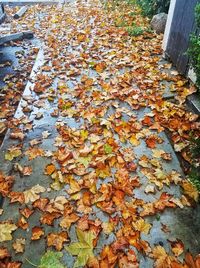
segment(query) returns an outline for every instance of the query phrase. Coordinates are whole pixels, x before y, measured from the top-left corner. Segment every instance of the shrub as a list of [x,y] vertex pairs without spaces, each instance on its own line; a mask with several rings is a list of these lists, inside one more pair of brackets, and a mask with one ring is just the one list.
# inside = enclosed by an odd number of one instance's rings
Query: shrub
[[[194,34],[191,34],[189,47],[188,52],[189,59],[190,61],[190,65],[194,70],[196,74],[197,78],[197,79],[196,83],[198,88],[200,88],[200,35],[198,34],[192,33]],[[196,8],[195,9],[195,14],[197,30],[197,33],[199,33],[200,29],[200,4],[197,4]]]
[[167,13],[169,8],[170,2],[170,0],[136,0],[137,4],[141,7],[143,15],[146,16],[152,17],[154,15],[158,13],[164,12]]

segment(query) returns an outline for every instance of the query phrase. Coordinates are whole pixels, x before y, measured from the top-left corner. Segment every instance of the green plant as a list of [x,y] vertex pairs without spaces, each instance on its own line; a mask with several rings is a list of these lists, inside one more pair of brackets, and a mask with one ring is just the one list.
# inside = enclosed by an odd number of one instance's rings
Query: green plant
[[190,65],[193,68],[197,78],[196,83],[198,88],[200,88],[200,37],[199,33],[200,29],[200,4],[197,4],[195,10],[195,17],[196,21],[197,31],[198,34],[194,33],[191,34],[190,39],[189,47],[187,52],[189,57]]
[[194,137],[191,141],[191,153],[194,158],[200,158],[200,138],[196,138],[195,140]]
[[127,30],[130,36],[138,36],[144,33],[144,29],[141,27],[133,25],[134,26],[127,27]]
[[192,165],[189,174],[189,178],[191,182],[195,185],[199,192],[200,192],[200,137],[193,138],[195,137],[191,136],[190,145],[190,151],[192,159]]
[[189,177],[190,181],[194,184],[198,191],[200,192],[200,167],[196,167],[194,165],[191,169],[190,174],[189,172]]
[[152,17],[154,15],[158,13],[163,12],[167,13],[169,8],[170,2],[170,0],[136,0],[137,4],[141,7],[143,16],[147,16]]

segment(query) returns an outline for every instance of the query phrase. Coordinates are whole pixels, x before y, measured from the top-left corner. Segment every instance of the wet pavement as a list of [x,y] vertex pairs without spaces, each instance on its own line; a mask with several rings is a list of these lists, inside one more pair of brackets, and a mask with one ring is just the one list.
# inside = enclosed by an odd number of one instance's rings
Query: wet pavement
[[[37,76],[37,72],[41,74],[41,66],[46,66],[45,62],[49,62],[49,53],[46,48],[48,41],[39,52],[30,80],[27,84],[20,104],[15,114],[15,118],[21,120],[25,135],[23,143],[9,138],[12,130],[8,131],[0,150],[0,169],[4,174],[14,176],[15,180],[12,190],[14,192],[23,192],[38,184],[47,189],[39,195],[43,198],[53,199],[59,196],[64,196],[75,206],[68,193],[69,184],[53,186],[51,177],[44,174],[45,167],[52,162],[60,168],[53,156],[60,146],[66,145],[59,133],[59,126],[69,127],[73,132],[87,129],[90,136],[93,132],[93,126],[82,110],[78,110],[81,114],[73,116],[73,111],[69,114],[60,112],[57,118],[51,115],[57,109],[60,98],[76,103],[76,107],[81,107],[81,99],[76,96],[77,84],[81,82],[81,78],[84,74],[95,80],[94,88],[86,94],[88,108],[85,106],[85,111],[92,107],[106,109],[104,116],[105,122],[102,121],[102,130],[107,125],[108,136],[112,130],[109,121],[121,107],[125,111],[120,119],[124,122],[129,122],[130,118],[135,118],[135,122],[141,122],[147,116],[152,116],[152,111],[150,107],[142,107],[134,110],[128,102],[119,98],[103,100],[105,94],[101,95],[102,99],[96,100],[91,97],[95,89],[100,93],[99,84],[103,78],[96,70],[82,70],[79,64],[75,67],[81,70],[81,75],[72,75],[65,79],[66,69],[63,74],[56,69],[55,74],[53,70],[47,75],[52,78],[51,90],[38,95],[33,91]],[[147,241],[152,249],[156,245],[160,245],[170,251],[169,241],[179,239],[184,242],[185,251],[189,249],[194,254],[198,254],[200,250],[200,205],[189,207],[178,205],[182,207],[168,208],[151,216],[144,217],[152,226],[149,234],[141,234],[141,239]],[[37,209],[28,220],[28,229],[18,228],[13,234],[13,241],[3,242],[2,245],[7,247],[12,255],[12,260],[23,262],[22,268],[31,268],[29,261],[37,265],[40,258],[46,250],[46,237],[49,233],[61,231],[59,220],[55,220],[53,226],[42,224],[40,219],[43,213]],[[172,156],[172,161],[166,161],[152,156],[152,150],[148,148],[142,136],[148,135],[148,128],[144,128],[139,144],[133,146],[128,142],[123,142],[116,133],[113,134],[121,150],[129,147],[133,151],[136,163],[145,155],[149,161],[153,158],[155,167],[160,165],[155,160],[159,160],[163,172],[166,176],[171,174],[175,177],[179,174],[184,177],[179,161],[164,131],[158,133],[150,129],[150,134],[156,134],[163,142],[157,145],[156,149],[165,151]],[[131,203],[133,198],[142,199],[145,203],[157,201],[161,194],[166,192],[174,198],[180,201],[182,194],[178,185],[165,183],[159,188],[160,183],[152,181],[149,174],[144,175],[142,168],[138,166],[134,175],[138,175],[141,186],[135,188],[133,196],[128,196],[126,201]],[[21,217],[19,210],[26,207],[33,208],[32,203],[24,204],[14,203],[10,205],[10,199],[6,197],[1,201],[4,212],[0,218],[1,222],[11,220],[16,224]],[[67,56],[67,64],[77,62],[73,55],[79,59],[81,52],[89,53],[84,46],[75,44],[73,38],[73,31],[65,30],[65,34],[68,34],[69,42],[69,47],[60,54]],[[79,30],[81,17],[94,32],[97,31],[94,20],[88,21],[80,11],[80,19],[77,15],[76,6],[65,7],[66,18],[70,19],[71,12],[76,23],[73,27],[75,32]],[[95,255],[99,255],[104,245],[112,244],[116,239],[115,233],[106,234],[102,231],[99,235],[97,247],[94,251]],[[98,219],[102,222],[108,222],[110,216],[93,203],[91,207],[93,212],[86,213],[93,222]],[[25,153],[30,148],[30,142],[35,139],[42,141],[36,146],[44,150],[44,156],[30,160]],[[15,56],[20,47],[6,47],[2,49],[3,53],[2,62],[11,61],[17,69],[18,64]],[[12,250],[12,242],[18,238],[26,238],[25,252],[17,254]],[[19,145],[22,150],[23,154],[11,161],[5,160],[5,155],[11,147]],[[45,235],[37,241],[31,241],[32,229],[35,225],[44,227]],[[138,252],[139,267],[144,268],[153,267],[153,260]],[[23,166],[31,166],[34,172],[29,176],[23,176],[13,168],[17,163]],[[127,69],[120,67],[116,72],[104,74],[107,82],[125,73]],[[75,258],[64,249],[63,263],[69,267],[73,267]],[[62,94],[53,93],[53,89],[57,89],[60,81],[66,83],[68,90]],[[97,189],[113,181],[114,175],[103,180],[99,177],[96,183]],[[3,69],[0,75],[1,85],[4,75],[13,72],[13,68],[9,66]],[[71,242],[76,240],[74,223],[68,231]],[[149,184],[157,186],[154,194],[146,194],[145,189]],[[95,37],[88,45],[92,52],[97,53],[91,42],[97,42],[99,38]],[[50,33],[55,31],[54,21],[47,32]],[[166,225],[170,231],[165,233],[162,229],[162,224]],[[51,134],[43,139],[43,131],[47,131]],[[77,212],[78,217],[84,217],[84,212]],[[23,113],[26,107],[30,108],[29,113]],[[36,119],[38,113],[42,113],[42,118]],[[111,51],[115,49],[114,43]],[[54,95],[52,101],[48,100]],[[117,171],[113,167],[113,172]],[[180,255],[180,260],[184,258]],[[100,121],[102,118],[97,117]]]

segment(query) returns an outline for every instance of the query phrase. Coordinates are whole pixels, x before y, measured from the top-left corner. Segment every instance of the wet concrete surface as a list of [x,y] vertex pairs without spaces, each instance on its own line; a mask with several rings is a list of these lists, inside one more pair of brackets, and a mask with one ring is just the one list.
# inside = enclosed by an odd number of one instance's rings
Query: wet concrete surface
[[[193,208],[187,208],[167,209],[161,214],[155,216],[147,217],[149,223],[153,223],[153,227],[148,235],[142,235],[142,238],[148,241],[152,247],[159,244],[170,250],[167,241],[177,239],[184,240],[185,250],[189,249],[192,253],[196,254],[200,252],[200,204]],[[44,175],[45,166],[51,162],[50,157],[39,157],[31,161],[24,155],[11,162],[5,160],[5,154],[12,145],[18,144],[18,142],[11,140],[9,137],[10,132],[8,132],[0,149],[0,169],[6,174],[15,176],[15,183],[13,187],[13,191],[23,191],[29,189],[34,185],[39,184],[50,190],[41,194],[41,197],[48,197],[49,199],[63,195],[67,197],[66,191],[66,187],[58,191],[53,191],[49,188],[52,181],[48,176]],[[33,129],[27,132],[23,144],[23,151],[30,147],[29,142],[33,139],[37,138],[42,138],[42,131],[48,131],[52,134],[46,139],[43,139],[39,147],[43,149],[48,153],[53,152],[57,149],[54,145],[57,135],[56,124],[61,123],[78,130],[84,122],[80,120],[78,121],[72,118],[62,117],[54,118],[50,115],[57,106],[57,98],[52,102],[45,100],[42,108],[38,108],[33,105],[32,110],[28,117],[32,121]],[[13,235],[14,240],[22,237],[26,238],[26,243],[25,252],[21,254],[15,254],[12,250],[12,241],[2,244],[9,248],[12,253],[13,260],[19,260],[23,262],[22,268],[30,268],[32,267],[28,260],[37,265],[41,256],[46,251],[46,243],[44,237],[37,241],[31,241],[31,229],[35,226],[40,226],[39,218],[42,214],[37,210],[29,219],[29,226],[27,230],[17,229]],[[164,141],[163,145],[158,145],[157,149],[163,149],[172,155],[172,161],[169,162],[163,161],[162,166],[164,171],[168,174],[175,170],[184,176],[178,159],[165,133],[161,132],[159,135]],[[14,73],[13,67],[18,68],[18,61],[14,54],[22,48],[19,47],[6,47],[1,50],[4,52],[0,62],[8,61],[12,62],[12,67],[6,67],[1,70],[0,77],[0,85],[3,85],[3,79],[5,75]],[[19,219],[19,205],[15,204],[9,205],[9,200],[6,198],[1,201],[4,212],[0,219],[2,221],[12,219],[16,223]],[[137,174],[139,176],[143,186],[134,190],[135,197],[140,198],[148,202],[154,201],[161,195],[159,191],[154,195],[144,193],[144,189],[149,183],[148,179],[138,170]],[[140,145],[133,148],[135,154],[138,159],[144,154],[151,159],[152,154],[151,150],[147,148],[145,142],[142,140]],[[13,169],[16,162],[23,166],[27,166],[31,165],[33,169],[32,175],[28,177],[22,177]],[[107,235],[101,234],[99,238],[98,247],[94,253],[99,253],[101,248],[105,245],[115,240],[114,234]],[[164,190],[178,198],[181,195],[180,188],[176,186],[164,186]],[[153,267],[153,261],[140,255],[140,268],[146,268]],[[67,251],[63,251],[64,255],[63,260],[67,267],[72,267],[74,259]],[[54,226],[45,226],[45,237],[48,233],[61,230],[56,219]],[[23,96],[31,95],[36,100],[38,96],[30,90],[35,84],[28,82]],[[137,117],[138,121],[152,110],[145,108],[135,112]],[[107,214],[94,207],[96,213],[96,217],[103,221],[107,220]],[[22,110],[23,98],[16,112],[15,117],[20,118],[23,114]],[[43,51],[41,50],[35,69],[43,64]],[[76,240],[75,232],[75,228],[73,227],[69,230],[71,241]],[[172,232],[164,233],[161,229],[161,223],[166,224]],[[43,115],[42,119],[36,120],[35,116],[40,111]],[[119,106],[128,108],[127,104],[121,102]],[[26,207],[23,204],[20,208]],[[111,109],[110,114],[114,113]],[[92,72],[91,76],[95,75]]]

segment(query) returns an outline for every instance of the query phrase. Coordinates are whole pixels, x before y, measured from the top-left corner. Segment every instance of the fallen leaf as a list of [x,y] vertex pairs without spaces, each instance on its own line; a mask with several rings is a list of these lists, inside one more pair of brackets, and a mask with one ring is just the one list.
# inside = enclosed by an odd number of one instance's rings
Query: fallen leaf
[[174,253],[175,257],[177,257],[181,255],[184,251],[184,245],[182,241],[177,239],[176,241],[172,241],[168,240],[170,242],[172,251]]
[[24,238],[19,238],[21,239],[16,239],[14,243],[13,244],[13,249],[14,249],[16,253],[23,253],[25,248],[25,243],[26,239]]
[[16,158],[22,154],[22,153],[21,149],[20,149],[16,147],[17,148],[11,148],[7,151],[5,155],[5,159],[11,161],[15,158]]
[[59,252],[47,251],[42,257],[40,261],[40,263],[38,267],[39,268],[67,268],[67,267],[63,265],[60,261],[61,257],[62,259],[63,253]]
[[1,222],[0,225],[0,242],[2,242],[12,240],[12,236],[11,233],[17,229],[17,226],[14,224],[7,222]]
[[35,200],[39,199],[40,195],[39,197],[39,194],[45,192],[46,190],[46,189],[38,184],[34,186],[31,189],[24,191],[25,202],[26,204],[30,202],[34,202]]
[[189,197],[193,199],[197,202],[199,198],[199,193],[197,189],[196,190],[195,186],[191,185],[193,184],[188,181],[184,181],[182,184],[183,190],[184,188],[184,193],[189,196]]
[[9,253],[7,248],[1,247],[0,250],[0,260],[10,257],[10,253]]
[[145,221],[145,220],[141,218],[135,222],[132,223],[133,226],[136,230],[146,234],[148,234],[152,226],[152,225],[146,222]]
[[73,255],[77,256],[73,268],[78,267],[86,265],[89,258],[94,256],[93,251],[93,241],[95,238],[95,237],[94,233],[90,231],[86,232],[84,232],[77,228],[76,231],[79,242],[73,243],[66,247],[66,250]]
[[42,236],[44,235],[44,231],[42,227],[38,227],[36,226],[32,228],[32,233],[31,240],[39,240],[41,237]]
[[60,222],[60,226],[63,228],[69,229],[71,226],[71,224],[77,222],[79,218],[80,217],[75,214],[73,213],[69,215],[66,215]]
[[67,240],[68,236],[67,232],[61,231],[63,232],[57,233],[50,233],[47,237],[47,245],[48,247],[52,246],[56,248],[57,251],[61,251],[63,247],[63,245]]

